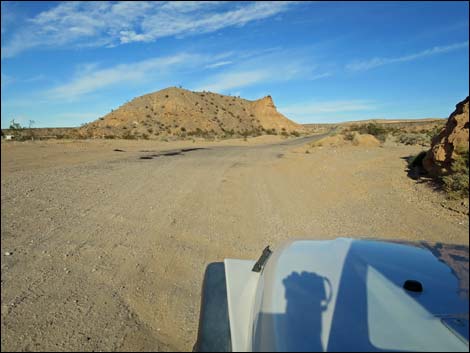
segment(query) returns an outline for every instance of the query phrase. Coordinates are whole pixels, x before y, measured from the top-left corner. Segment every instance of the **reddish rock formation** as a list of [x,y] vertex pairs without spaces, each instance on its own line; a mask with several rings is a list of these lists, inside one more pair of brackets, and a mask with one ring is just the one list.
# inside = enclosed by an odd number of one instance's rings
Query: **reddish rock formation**
[[431,175],[435,176],[448,175],[451,171],[451,166],[458,153],[468,149],[469,139],[469,96],[466,99],[456,105],[456,109],[448,118],[445,128],[442,129],[441,132],[432,139],[431,149],[427,153],[423,161],[423,166]]

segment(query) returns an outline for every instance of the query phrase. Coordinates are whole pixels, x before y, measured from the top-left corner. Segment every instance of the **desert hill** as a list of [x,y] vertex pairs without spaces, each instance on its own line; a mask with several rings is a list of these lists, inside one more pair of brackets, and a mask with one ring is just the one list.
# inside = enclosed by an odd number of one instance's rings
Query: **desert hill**
[[237,97],[208,92],[196,92],[174,87],[172,87],[138,97],[127,103],[103,117],[82,127],[79,132],[84,136],[97,137],[103,137],[152,138],[159,135],[167,136],[171,135],[184,137],[189,136],[211,136],[258,135],[268,133],[282,133],[286,134],[304,131],[304,127],[288,119],[277,111],[271,97],[267,96],[259,100],[251,101]]
[[303,124],[304,127],[310,129],[326,129],[326,130],[339,127],[344,128],[348,128],[360,125],[374,124],[386,128],[398,129],[404,132],[416,132],[424,130],[436,129],[444,126],[447,120],[443,118],[422,118],[420,119],[374,119],[350,121],[335,123],[319,123]]
[[440,122],[445,122],[445,118],[421,118],[419,119],[371,119],[363,120],[349,121],[341,123],[343,125],[366,124],[370,123],[377,124],[420,124]]

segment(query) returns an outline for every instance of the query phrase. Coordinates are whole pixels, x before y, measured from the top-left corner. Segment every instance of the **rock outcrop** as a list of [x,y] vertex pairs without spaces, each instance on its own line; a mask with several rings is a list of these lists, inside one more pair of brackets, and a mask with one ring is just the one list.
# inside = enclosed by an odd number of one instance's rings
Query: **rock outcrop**
[[427,153],[423,161],[423,166],[427,172],[433,176],[440,176],[449,174],[451,171],[451,165],[459,153],[468,150],[469,138],[469,96],[466,99],[458,103],[454,112],[449,117],[445,126],[438,135],[432,139],[431,148]]

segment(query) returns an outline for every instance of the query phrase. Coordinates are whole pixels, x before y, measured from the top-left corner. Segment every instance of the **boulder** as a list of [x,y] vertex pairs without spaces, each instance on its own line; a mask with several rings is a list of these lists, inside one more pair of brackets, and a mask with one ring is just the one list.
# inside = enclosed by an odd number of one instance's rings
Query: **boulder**
[[427,152],[423,162],[423,166],[427,172],[433,176],[439,176],[448,175],[451,171],[451,165],[459,153],[468,150],[469,138],[469,96],[466,99],[458,103],[454,112],[449,117],[445,126],[438,135],[434,136],[431,143],[431,149]]

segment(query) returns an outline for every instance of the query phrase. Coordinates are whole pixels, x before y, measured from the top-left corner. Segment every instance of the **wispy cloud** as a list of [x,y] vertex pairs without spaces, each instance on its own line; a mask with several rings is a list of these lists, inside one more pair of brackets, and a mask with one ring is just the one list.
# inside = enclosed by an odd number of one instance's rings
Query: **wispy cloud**
[[2,90],[4,88],[13,82],[14,82],[14,78],[12,76],[5,74],[2,71],[1,76],[1,86]]
[[357,61],[353,63],[346,65],[346,70],[351,71],[364,71],[381,66],[395,63],[411,61],[421,58],[454,51],[459,49],[468,48],[470,42],[466,41],[445,46],[436,46],[432,48],[424,50],[420,52],[407,55],[399,57],[389,58],[381,57],[377,57],[369,60],[361,61]]
[[[8,4],[5,0],[0,3],[0,19],[1,35],[3,36],[7,31],[7,25],[13,20],[13,16],[9,14]],[[7,11],[9,16],[7,16]]]
[[93,46],[106,46],[110,47],[133,42],[152,42],[160,38],[172,36],[177,37],[213,32],[227,27],[242,26],[250,22],[268,18],[289,10],[295,2],[240,2],[235,5],[223,2],[153,2],[149,1],[97,2],[83,2],[77,1],[60,3],[51,9],[42,12],[28,20],[25,27],[9,35],[2,46],[2,58],[15,56],[26,50],[34,48],[76,46],[74,47]]
[[75,75],[67,82],[46,91],[46,96],[50,99],[65,99],[72,100],[93,92],[111,88],[124,84],[141,85],[153,81],[170,78],[173,82],[183,73],[187,81],[191,72],[199,74],[202,68],[209,70],[216,68],[222,68],[212,75],[199,75],[203,79],[197,79],[190,84],[190,88],[200,91],[205,90],[224,93],[231,90],[263,83],[283,82],[298,79],[316,80],[331,76],[331,72],[321,72],[309,57],[302,56],[300,52],[295,52],[296,60],[292,59],[293,48],[289,51],[279,49],[275,50],[264,51],[259,55],[253,53],[249,55],[245,52],[235,52],[207,53],[203,54],[182,52],[169,56],[152,58],[136,62],[119,64],[111,67],[103,68],[96,63],[83,63],[77,66]]
[[284,82],[298,79],[313,80],[321,79],[333,75],[329,72],[322,72],[318,66],[309,55],[307,55],[300,50],[293,49],[287,50],[280,48],[274,48],[262,51],[258,54],[254,53],[236,53],[232,54],[232,59],[231,66],[222,72],[206,77],[203,81],[193,85],[194,89],[198,91],[204,90],[225,93],[232,90],[259,84],[268,84],[278,82]]
[[[217,92],[226,92],[233,89],[262,84],[287,81],[299,78],[304,74],[307,76],[309,75],[308,69],[306,69],[300,65],[293,65],[289,68],[284,68],[282,71],[282,75],[279,76],[280,68],[274,65],[266,68],[259,68],[251,70],[242,69],[234,70],[212,76],[203,84],[195,88],[196,91],[201,91],[203,90]],[[312,75],[307,79],[314,80],[331,76],[330,72],[325,74]]]
[[224,92],[231,89],[243,87],[252,85],[257,83],[264,82],[268,80],[272,77],[272,73],[268,70],[261,70],[236,71],[224,73],[215,76],[209,79],[209,82],[200,86],[195,89],[197,91],[204,91],[202,90],[217,92]]
[[212,64],[206,65],[206,68],[213,69],[211,68],[216,68],[224,66],[231,64],[232,64],[232,61],[219,61],[221,62],[217,62]]
[[288,117],[300,122],[307,122],[322,119],[335,118],[342,115],[346,117],[345,113],[373,111],[377,109],[376,103],[370,100],[356,99],[350,100],[339,100],[317,101],[310,101],[281,106],[277,107],[279,111]]
[[83,66],[83,71],[77,73],[77,76],[71,80],[71,81],[51,89],[46,93],[49,98],[56,99],[61,98],[70,99],[74,99],[86,94],[111,86],[131,82],[135,84],[148,80],[163,72],[170,72],[180,66],[187,67],[188,63],[197,63],[201,58],[195,54],[180,53],[172,56],[154,58],[127,64],[120,64],[110,68],[104,69],[99,69],[94,65],[87,65]]
[[1,87],[2,89],[13,84],[24,83],[33,83],[45,80],[47,80],[47,78],[45,75],[41,74],[30,77],[24,78],[19,77],[15,77],[5,74],[2,71],[1,76]]

